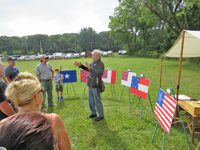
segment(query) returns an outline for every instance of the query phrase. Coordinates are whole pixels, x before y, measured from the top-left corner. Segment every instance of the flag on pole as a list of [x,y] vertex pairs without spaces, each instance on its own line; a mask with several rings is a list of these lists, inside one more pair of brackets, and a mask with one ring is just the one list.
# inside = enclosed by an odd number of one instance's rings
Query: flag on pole
[[116,70],[104,70],[102,77],[103,82],[108,83],[110,83],[115,84],[116,80]]
[[81,76],[80,80],[81,78],[81,82],[88,82],[88,77],[90,74],[90,72],[89,71],[81,70],[80,76]]
[[177,103],[177,101],[172,98],[172,97],[168,95],[161,89],[159,89],[158,95],[155,108],[154,113],[156,117],[167,134],[169,134],[169,133],[171,126],[173,118]]
[[148,98],[147,97],[149,85],[150,80],[147,79],[134,76],[132,76],[132,80],[131,84],[130,93],[134,93],[132,94],[136,95],[140,97],[140,96],[144,99]]
[[70,70],[66,71],[61,71],[61,75],[62,73],[64,77],[63,82],[64,83],[77,82],[77,79],[76,70]]
[[136,73],[125,71],[123,71],[122,76],[121,84],[128,87],[131,87],[132,76],[136,76]]

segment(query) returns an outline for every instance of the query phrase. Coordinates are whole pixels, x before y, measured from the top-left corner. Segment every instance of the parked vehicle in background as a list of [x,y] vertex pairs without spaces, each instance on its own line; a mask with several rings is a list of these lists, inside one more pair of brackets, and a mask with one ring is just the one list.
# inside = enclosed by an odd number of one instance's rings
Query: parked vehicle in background
[[81,57],[84,57],[85,56],[85,52],[81,52],[80,56],[81,54]]
[[127,51],[126,50],[122,50],[122,54],[121,52],[122,55],[127,55]]
[[24,61],[25,60],[25,56],[20,56],[20,57],[16,59],[19,61]]
[[64,58],[64,57],[63,53],[57,52],[58,53],[53,53],[52,57],[54,57],[54,59],[59,59]]
[[4,58],[4,55],[0,54],[0,62],[1,60],[2,59]]
[[93,54],[89,51],[86,51],[85,54],[85,59],[87,57],[91,57],[92,55]]
[[20,57],[20,55],[10,55],[16,59]]
[[73,58],[73,53],[67,53],[65,56],[66,59]]
[[30,56],[26,55],[28,56],[25,56],[24,60],[28,61],[26,60],[32,60]]
[[122,54],[122,50],[120,50],[119,49],[118,54]]
[[108,52],[103,52],[103,57],[108,57],[109,56]]
[[108,55],[112,56],[113,52],[114,51],[110,50],[108,51]]
[[73,58],[79,58],[82,57],[78,54],[80,53],[75,53],[74,55],[73,53]]
[[35,60],[35,55],[30,55],[31,60]]
[[35,56],[35,60],[40,60],[40,59],[43,54],[36,54]]

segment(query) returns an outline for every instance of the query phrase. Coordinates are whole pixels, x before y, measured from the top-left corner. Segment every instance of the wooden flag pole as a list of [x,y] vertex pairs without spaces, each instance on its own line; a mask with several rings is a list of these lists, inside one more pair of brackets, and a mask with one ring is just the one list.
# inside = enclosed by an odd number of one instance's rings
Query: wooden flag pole
[[[184,44],[184,38],[185,32],[183,29],[182,33],[182,37],[181,50],[180,55],[179,68],[178,77],[177,90],[176,99],[178,103],[179,88],[181,87],[179,87],[180,85],[180,79],[181,73],[182,59]],[[175,114],[175,118],[177,118],[177,115],[178,113],[176,108]],[[176,127],[176,123],[175,122],[174,127]],[[178,108],[178,105],[177,106]],[[175,120],[176,122],[176,119]]]

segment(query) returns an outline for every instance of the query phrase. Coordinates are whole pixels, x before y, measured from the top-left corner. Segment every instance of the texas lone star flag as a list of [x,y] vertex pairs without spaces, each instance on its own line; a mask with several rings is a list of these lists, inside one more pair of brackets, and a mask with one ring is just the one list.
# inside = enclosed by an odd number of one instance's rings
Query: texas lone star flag
[[81,79],[80,77],[81,82],[88,82],[88,77],[90,74],[90,72],[88,71],[82,70],[80,71],[81,73],[80,72]]
[[63,82],[64,83],[77,82],[77,79],[76,70],[71,70],[67,71],[61,71],[61,75],[62,73],[64,77]]
[[108,83],[110,83],[115,84],[116,80],[116,70],[104,70],[102,77],[103,82]]
[[136,76],[136,73],[125,71],[123,71],[122,76],[121,84],[128,87],[131,87],[132,76]]
[[131,84],[130,93],[134,93],[133,94],[138,96],[144,99],[148,98],[147,97],[149,85],[150,80],[147,79],[134,76],[132,76],[132,80]]
[[178,102],[164,92],[162,89],[159,89],[158,95],[155,108],[154,113],[156,117],[167,134],[169,134],[169,133],[171,126],[173,118],[177,103]]

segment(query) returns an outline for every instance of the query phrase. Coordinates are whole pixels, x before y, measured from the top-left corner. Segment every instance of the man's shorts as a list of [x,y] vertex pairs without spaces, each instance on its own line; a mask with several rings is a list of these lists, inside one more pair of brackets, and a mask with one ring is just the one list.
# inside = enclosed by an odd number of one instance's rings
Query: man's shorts
[[63,91],[63,85],[60,85],[60,88],[58,90],[58,85],[56,85],[56,92]]

